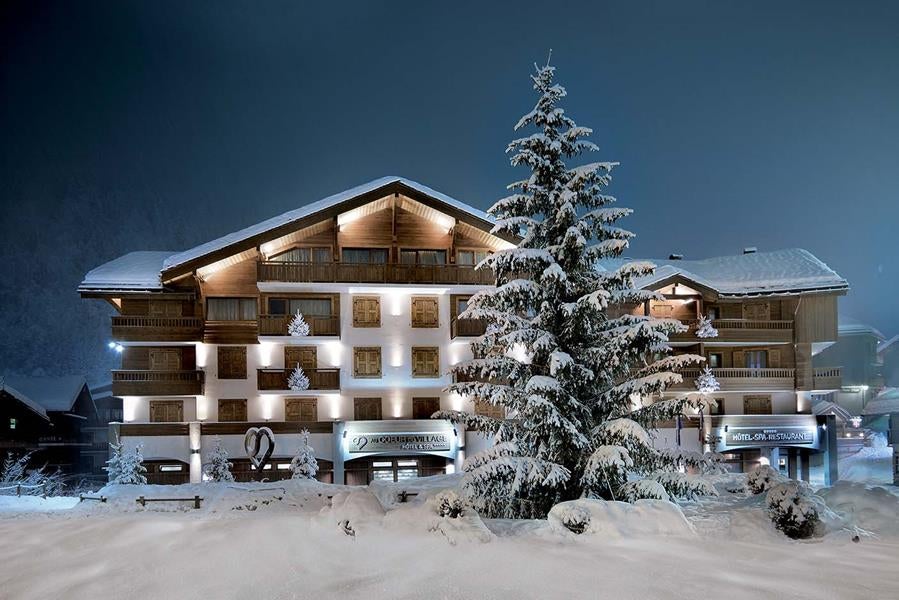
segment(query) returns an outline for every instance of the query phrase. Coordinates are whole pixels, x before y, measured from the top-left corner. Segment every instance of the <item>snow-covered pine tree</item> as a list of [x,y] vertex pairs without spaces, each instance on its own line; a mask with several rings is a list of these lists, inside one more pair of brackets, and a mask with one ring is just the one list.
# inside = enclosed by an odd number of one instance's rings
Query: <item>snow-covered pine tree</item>
[[307,428],[301,431],[302,438],[301,443],[297,452],[291,461],[292,479],[315,479],[318,471],[318,465],[315,457],[314,450],[309,444],[309,432]]
[[694,382],[698,392],[702,395],[716,392],[720,390],[720,385],[716,378],[709,367],[705,366]]
[[304,337],[310,334],[310,325],[305,320],[299,308],[288,326],[288,334],[295,337]]
[[228,461],[229,456],[227,451],[222,445],[220,437],[216,436],[213,451],[210,457],[210,462],[206,467],[205,472],[210,481],[217,482],[234,482],[234,477],[230,471],[234,464]]
[[300,391],[307,390],[309,387],[310,381],[298,363],[294,369],[290,374],[288,378],[288,386],[291,391]]
[[701,315],[700,314],[695,335],[699,338],[713,338],[718,337],[719,333],[713,325],[711,318]]
[[[121,447],[119,449],[118,472],[115,478],[110,477],[110,484],[146,484],[147,480],[145,474],[147,470],[143,464],[142,445],[138,444],[131,452],[123,451]],[[111,475],[112,471],[108,471]]]
[[[669,356],[668,335],[685,330],[678,321],[635,314],[634,308],[660,295],[635,288],[634,279],[653,273],[653,264],[619,260],[633,234],[615,225],[632,210],[613,207],[614,198],[605,193],[615,162],[593,162],[569,167],[565,162],[597,147],[585,139],[592,130],[576,125],[557,104],[567,94],[562,86],[553,83],[554,67],[547,65],[531,76],[540,100],[515,126],[516,131],[533,125],[535,132],[510,143],[511,165],[530,168],[530,176],[509,186],[515,191],[489,209],[498,222],[493,233],[518,236],[518,247],[493,253],[481,264],[496,275],[496,287],[474,295],[460,318],[485,319],[488,331],[471,344],[476,358],[453,368],[459,380],[447,390],[501,407],[514,419],[502,421],[452,410],[438,415],[495,434],[495,446],[471,458],[464,468],[463,489],[471,505],[484,515],[514,517],[544,516],[555,503],[585,495],[619,499],[660,496],[659,488],[678,480],[678,493],[685,493],[678,474],[659,478],[674,466],[668,455],[653,448],[650,432],[658,422],[683,413],[687,397],[646,404],[640,401],[683,379],[675,371],[703,360],[696,355]],[[611,269],[597,269],[603,259]]]
[[116,483],[121,476],[124,447],[123,443],[118,439],[114,442],[110,442],[109,444],[112,454],[106,462],[106,466],[102,469],[107,472],[108,480],[109,483]]

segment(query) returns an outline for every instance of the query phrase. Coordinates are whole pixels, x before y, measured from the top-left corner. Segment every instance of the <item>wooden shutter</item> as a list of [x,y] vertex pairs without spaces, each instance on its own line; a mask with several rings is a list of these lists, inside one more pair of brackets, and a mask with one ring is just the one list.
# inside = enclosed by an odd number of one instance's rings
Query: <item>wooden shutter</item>
[[430,397],[426,398],[413,398],[413,419],[430,419],[434,413],[440,410],[440,400],[436,397]]
[[770,320],[770,302],[751,302],[743,304],[743,318],[749,320]]
[[475,414],[501,420],[505,418],[504,412],[504,407],[495,405],[484,401],[475,401]]
[[781,368],[781,351],[778,349],[769,349],[767,352],[767,366],[770,368]]
[[218,379],[246,379],[247,375],[247,355],[245,346],[218,346]]
[[178,317],[182,316],[182,304],[180,301],[150,300],[149,305],[148,312],[150,316],[165,317]]
[[382,414],[381,398],[354,398],[354,420],[381,420]]
[[772,414],[771,396],[767,395],[748,395],[744,397],[744,414],[755,415]]
[[179,422],[183,421],[183,402],[179,400],[171,401],[150,401],[150,422]]
[[313,422],[317,421],[317,398],[287,398],[285,401],[285,420],[293,422]]
[[668,318],[672,317],[674,310],[674,306],[670,302],[653,300],[650,303],[650,315],[659,318]]
[[285,360],[285,368],[290,369],[296,368],[297,363],[305,371],[309,371],[317,368],[317,348],[314,346],[284,346]]
[[181,353],[179,349],[173,348],[149,348],[149,366],[150,370],[161,371],[176,371],[181,370]]
[[436,347],[412,347],[412,377],[439,377],[439,349]]
[[746,368],[745,355],[744,351],[734,351],[732,356],[733,366],[735,368]]
[[381,323],[380,304],[380,300],[378,296],[353,296],[353,327],[380,327]]
[[439,307],[438,298],[433,296],[412,296],[411,302],[412,328],[434,328],[439,327]]
[[247,399],[220,399],[218,402],[218,421],[239,422],[247,421]]
[[355,347],[353,356],[354,362],[353,367],[354,373],[354,377],[360,378],[369,377],[374,378],[381,377],[381,347]]

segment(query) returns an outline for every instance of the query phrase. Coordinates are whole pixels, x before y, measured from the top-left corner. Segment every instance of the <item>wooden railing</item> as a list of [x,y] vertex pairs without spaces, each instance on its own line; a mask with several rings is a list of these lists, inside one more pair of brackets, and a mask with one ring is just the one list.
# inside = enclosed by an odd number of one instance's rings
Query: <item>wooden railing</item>
[[842,385],[842,371],[841,367],[815,367],[813,370],[813,376],[814,388],[819,390],[832,389],[839,389]]
[[203,319],[198,317],[177,317],[126,315],[112,317],[112,336],[114,340],[121,341],[199,341],[202,335],[203,325]]
[[714,339],[735,341],[770,342],[790,342],[793,338],[793,320],[759,320],[737,319],[714,319],[711,324],[718,332],[718,338],[699,338],[695,336],[698,325],[698,320],[692,320],[681,320],[682,323],[688,327],[687,331],[670,336],[673,341],[683,341],[687,340],[699,342]]
[[451,326],[451,338],[462,337],[477,337],[483,335],[486,330],[486,322],[481,319],[453,319]]
[[[286,369],[266,368],[257,370],[257,389],[268,391],[289,391],[288,379],[293,369]],[[340,370],[336,368],[304,369],[304,374],[310,379],[309,390],[340,390]]]
[[[793,378],[795,370],[792,368],[715,368],[710,370],[717,379],[732,378]],[[698,377],[701,373],[702,369],[689,368],[678,371],[685,379]]]
[[489,269],[477,270],[472,266],[451,265],[369,264],[341,263],[314,263],[269,261],[257,263],[257,281],[296,282],[360,283],[398,283],[476,285],[493,285],[495,281],[492,273]]
[[[757,390],[781,390],[792,389],[795,384],[795,369],[791,368],[712,368],[711,372],[719,383],[722,391],[732,391],[748,389]],[[703,369],[695,368],[690,368],[677,371],[683,376],[683,381],[672,389],[695,391],[695,380],[701,373]]]
[[203,394],[204,372],[199,370],[173,371],[122,370],[112,370],[113,395],[117,396],[128,395],[198,395]]
[[[340,336],[340,317],[335,315],[303,315],[304,320],[310,325],[310,336]],[[288,327],[295,315],[259,315],[259,336],[289,336]]]

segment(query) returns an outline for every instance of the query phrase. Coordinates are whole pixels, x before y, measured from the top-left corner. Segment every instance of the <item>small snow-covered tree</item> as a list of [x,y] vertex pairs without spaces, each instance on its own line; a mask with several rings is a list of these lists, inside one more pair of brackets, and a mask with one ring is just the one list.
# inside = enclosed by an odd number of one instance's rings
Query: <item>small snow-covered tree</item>
[[288,326],[288,332],[291,336],[298,337],[304,337],[310,335],[310,326],[305,320],[302,314],[298,309]]
[[234,477],[230,471],[234,464],[228,461],[229,456],[228,452],[222,445],[220,437],[216,436],[215,441],[215,445],[210,457],[210,462],[206,467],[205,472],[210,481],[217,482],[234,482]]
[[309,433],[308,429],[304,429],[301,433],[302,438],[298,451],[291,461],[290,467],[293,479],[315,479],[318,471],[318,465],[313,448],[309,444]]
[[712,319],[702,315],[699,317],[695,335],[699,338],[713,338],[718,337],[719,333],[712,323]]
[[118,438],[116,441],[109,443],[111,454],[106,462],[106,466],[102,469],[107,472],[108,480],[111,483],[115,483],[120,479],[122,471],[122,464],[124,449],[123,443]]
[[112,461],[112,457],[107,463],[111,467],[107,467],[107,471],[110,475],[110,484],[146,484],[147,480],[145,474],[147,470],[143,464],[142,445],[138,444],[132,451],[124,451],[120,442],[113,445],[114,458],[117,453],[118,455],[116,466],[117,471],[113,479]]
[[307,390],[310,384],[310,380],[305,374],[302,368],[297,364],[295,368],[288,377],[288,386],[291,391],[300,391]]
[[511,165],[528,167],[529,175],[510,186],[514,193],[498,201],[490,210],[497,222],[492,233],[517,240],[517,247],[496,251],[478,266],[493,270],[497,286],[474,295],[459,318],[483,319],[487,324],[486,333],[471,344],[475,358],[453,367],[459,381],[448,387],[449,391],[503,408],[513,418],[502,420],[455,411],[441,412],[436,416],[472,425],[495,436],[495,446],[469,459],[464,468],[462,489],[471,505],[483,515],[505,517],[545,516],[554,503],[587,495],[609,498],[669,497],[669,493],[654,475],[673,469],[668,458],[653,447],[651,433],[657,422],[677,417],[692,400],[685,397],[650,403],[646,400],[683,379],[676,371],[702,359],[691,355],[669,356],[668,335],[686,330],[678,321],[637,314],[636,307],[661,295],[637,288],[635,281],[654,272],[653,264],[620,259],[633,235],[616,224],[632,211],[613,206],[615,199],[606,193],[615,162],[592,162],[571,166],[567,162],[598,148],[585,139],[592,131],[575,123],[558,104],[567,93],[554,80],[554,68],[546,64],[531,77],[539,97],[536,106],[519,120],[515,130],[534,127],[533,133],[510,142]]
[[710,368],[705,366],[695,381],[695,385],[699,393],[702,394],[714,393],[720,390],[720,385]]
[[8,452],[0,471],[0,488],[7,488],[0,491],[0,495],[9,495],[13,494],[54,496],[60,494],[64,486],[62,479],[62,473],[58,467],[55,472],[48,472],[45,465],[41,467],[28,469],[28,465],[34,452],[27,452],[17,457],[12,452]]

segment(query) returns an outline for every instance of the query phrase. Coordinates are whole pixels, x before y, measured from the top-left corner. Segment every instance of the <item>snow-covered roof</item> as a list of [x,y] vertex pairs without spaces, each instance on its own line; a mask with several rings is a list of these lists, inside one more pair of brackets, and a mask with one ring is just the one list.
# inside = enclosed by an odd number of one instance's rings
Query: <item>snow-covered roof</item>
[[895,413],[899,413],[899,388],[884,388],[875,398],[868,402],[862,411],[863,415],[873,415]]
[[165,260],[174,253],[170,251],[135,251],[127,254],[97,267],[88,272],[79,286],[79,291],[106,290],[162,290],[162,285],[160,276]]
[[27,377],[9,376],[3,378],[3,390],[10,394],[40,416],[48,419],[47,412],[61,412],[70,411],[85,385],[85,379],[81,376],[43,377]]
[[855,335],[868,334],[872,335],[880,340],[884,340],[885,336],[878,330],[872,326],[853,318],[841,314],[838,318],[838,333],[841,335]]
[[899,333],[891,338],[880,343],[877,347],[877,353],[881,354],[892,348],[899,348]]
[[[808,251],[796,248],[765,252],[759,252],[694,260],[664,260],[646,259],[657,266],[654,275],[637,279],[636,286],[647,288],[678,275],[725,296],[750,296],[798,293],[829,290],[844,290],[848,288],[848,282]],[[598,268],[611,272],[632,259],[599,260]]]
[[465,212],[490,223],[494,223],[494,219],[485,212],[419,183],[402,177],[388,176],[374,180],[268,219],[257,224],[226,235],[182,252],[173,254],[164,261],[163,269],[168,270],[266,232],[278,228],[391,184],[401,184],[452,207]]
[[842,422],[848,422],[852,417],[851,413],[844,408],[833,402],[827,401],[822,401],[812,405],[812,413],[817,416],[824,415],[834,415]]

